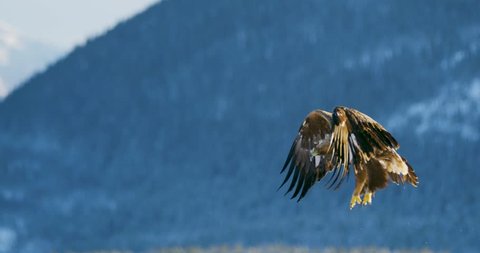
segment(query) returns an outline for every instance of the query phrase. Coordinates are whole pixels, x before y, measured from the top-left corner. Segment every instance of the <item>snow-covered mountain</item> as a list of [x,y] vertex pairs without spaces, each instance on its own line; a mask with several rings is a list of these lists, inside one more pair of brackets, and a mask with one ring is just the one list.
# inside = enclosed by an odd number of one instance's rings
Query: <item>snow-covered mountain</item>
[[53,46],[45,44],[23,36],[11,26],[4,22],[0,21],[0,99],[2,99],[20,84],[32,75],[46,68],[52,61],[60,56],[62,51]]
[[[19,252],[81,251],[113,248],[143,250],[162,246],[243,244],[250,245],[277,243],[320,247],[377,246],[393,248],[427,248],[475,253],[480,247],[478,236],[480,217],[479,187],[478,88],[480,63],[479,2],[465,0],[397,1],[261,0],[166,0],[79,48],[15,91],[0,104],[0,234],[6,243],[0,249]],[[371,207],[348,210],[352,179],[337,191],[326,191],[320,183],[298,205],[276,190],[282,179],[279,173],[289,147],[304,116],[314,108],[332,109],[336,104],[355,107],[377,119],[389,128],[401,144],[400,153],[409,159],[421,180],[418,188],[393,186],[377,193]]]
[[480,79],[474,79],[467,83],[454,83],[439,89],[438,93],[419,102],[411,104],[407,109],[401,111],[391,118],[387,125],[392,130],[396,130],[399,128],[409,128],[419,136],[425,135],[428,131],[445,137],[450,135],[450,138],[463,138],[468,141],[477,142],[480,138]]

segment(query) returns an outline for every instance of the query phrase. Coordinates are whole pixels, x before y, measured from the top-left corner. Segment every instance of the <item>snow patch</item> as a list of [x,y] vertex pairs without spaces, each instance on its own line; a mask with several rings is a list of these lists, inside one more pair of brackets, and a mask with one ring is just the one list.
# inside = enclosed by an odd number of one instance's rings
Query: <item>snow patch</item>
[[469,84],[465,85],[455,84],[450,87],[443,88],[436,97],[422,102],[416,103],[412,105],[402,112],[390,118],[387,124],[388,128],[393,130],[398,128],[413,127],[416,134],[421,135],[430,131],[434,131],[446,134],[451,134],[458,135],[462,138],[473,141],[480,140],[480,130],[478,126],[480,123],[480,79],[475,79]]
[[0,191],[0,195],[4,200],[11,201],[20,201],[24,199],[24,194],[22,191],[18,191],[9,189],[5,189]]
[[480,100],[480,80],[476,79],[472,84],[469,90],[469,94],[472,99],[475,99]]
[[352,69],[358,67],[367,67],[371,65],[381,65],[388,61],[392,59],[396,53],[393,49],[385,47],[381,47],[371,51],[366,51],[356,58],[350,58],[345,60],[343,64],[344,68],[348,69]]
[[12,229],[4,227],[0,227],[0,252],[11,252],[15,244],[17,237],[16,233]]
[[431,47],[428,39],[418,35],[419,34],[411,34],[406,36],[401,36],[392,41],[391,40],[381,43],[375,47],[362,51],[360,54],[350,58],[345,59],[343,62],[343,67],[348,70],[360,67],[371,67],[380,66],[386,63],[391,60],[395,57],[404,53],[404,51],[409,51],[418,54],[426,48]]
[[446,70],[451,69],[455,67],[466,59],[475,55],[478,53],[480,46],[480,42],[479,38],[480,34],[480,27],[474,27],[462,32],[462,39],[466,44],[462,50],[458,50],[448,57],[442,60],[440,65],[442,69]]
[[441,68],[445,70],[448,69],[452,68],[456,66],[464,60],[469,52],[466,52],[461,50],[456,52],[450,57],[450,58],[442,60],[441,64]]

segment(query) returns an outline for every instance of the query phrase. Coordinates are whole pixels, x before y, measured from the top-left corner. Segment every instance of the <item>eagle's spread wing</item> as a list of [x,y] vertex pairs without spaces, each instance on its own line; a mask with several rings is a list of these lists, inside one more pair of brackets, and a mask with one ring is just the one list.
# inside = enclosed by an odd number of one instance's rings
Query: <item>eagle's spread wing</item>
[[339,164],[348,165],[348,163],[357,164],[361,162],[367,162],[380,151],[387,151],[391,149],[395,150],[399,148],[399,144],[387,130],[381,125],[370,117],[354,109],[343,107],[337,107],[334,111],[333,116],[334,128],[332,141],[332,145],[334,149],[333,153],[338,153],[337,159]]
[[351,133],[356,137],[351,139],[356,141],[356,143],[351,143],[359,146],[360,151],[364,153],[369,157],[373,156],[375,151],[378,150],[384,151],[385,150],[393,149],[395,150],[399,148],[399,144],[395,139],[384,127],[367,115],[360,112],[354,109],[348,108],[344,108],[347,117],[350,124],[351,129]]
[[293,143],[282,170],[283,173],[288,167],[286,176],[280,188],[293,176],[289,187],[287,193],[295,189],[292,199],[300,193],[298,201],[303,198],[312,185],[323,177],[327,172],[333,168],[331,161],[331,152],[329,152],[329,144],[332,131],[332,114],[328,112],[320,110],[316,110],[308,114],[299,130],[298,134]]

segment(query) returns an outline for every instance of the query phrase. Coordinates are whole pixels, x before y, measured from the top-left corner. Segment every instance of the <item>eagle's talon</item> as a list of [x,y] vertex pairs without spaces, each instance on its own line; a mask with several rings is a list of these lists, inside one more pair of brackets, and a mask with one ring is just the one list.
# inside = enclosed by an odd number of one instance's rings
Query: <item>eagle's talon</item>
[[372,203],[372,194],[373,193],[369,192],[365,194],[362,202],[363,205],[368,205]]
[[362,202],[361,197],[358,195],[352,195],[351,201],[350,204],[350,209],[354,209],[352,208],[357,204],[361,204]]

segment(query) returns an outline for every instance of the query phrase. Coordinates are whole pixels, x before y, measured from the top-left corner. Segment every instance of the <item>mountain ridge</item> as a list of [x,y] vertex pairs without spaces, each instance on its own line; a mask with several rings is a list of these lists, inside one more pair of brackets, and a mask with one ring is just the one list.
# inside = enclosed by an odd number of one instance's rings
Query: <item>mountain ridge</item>
[[19,33],[12,27],[10,25],[0,21],[0,96],[2,99],[6,96],[26,79],[28,76],[40,71],[46,67],[54,58],[60,54],[60,50],[52,45],[46,44],[30,38],[27,38]]

